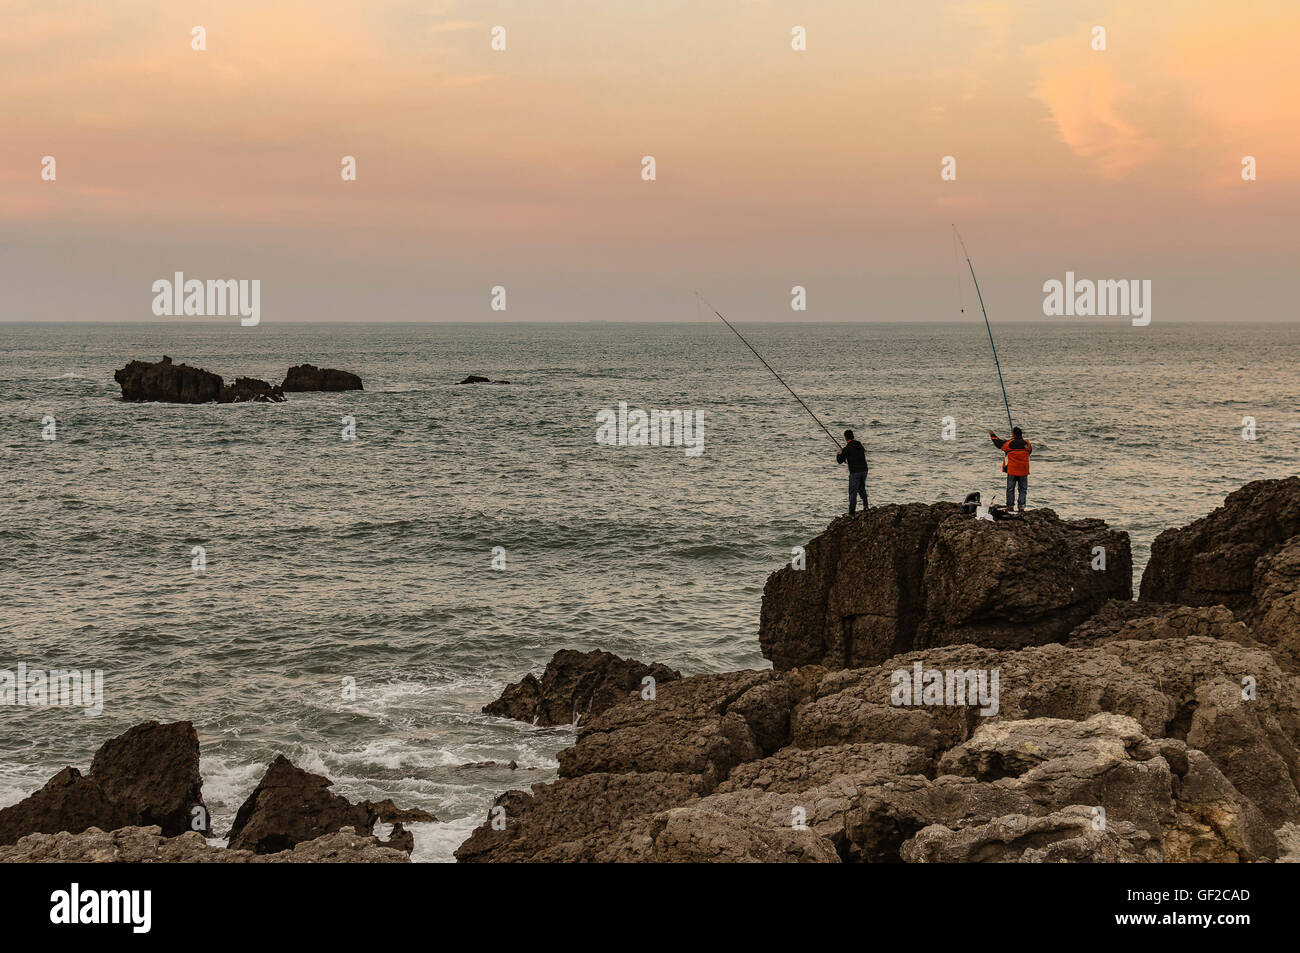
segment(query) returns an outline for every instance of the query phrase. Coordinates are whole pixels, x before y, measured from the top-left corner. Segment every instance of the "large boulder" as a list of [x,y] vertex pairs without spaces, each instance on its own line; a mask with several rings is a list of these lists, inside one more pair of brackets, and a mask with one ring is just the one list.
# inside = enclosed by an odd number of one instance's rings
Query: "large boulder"
[[106,830],[129,825],[158,825],[166,837],[192,830],[206,834],[209,830],[208,812],[202,798],[197,734],[189,721],[166,724],[146,722],[103,744],[94,755],[89,776],[68,766],[37,792],[15,805],[0,810],[0,844],[12,844],[25,834],[70,832],[75,834],[94,826]]
[[645,678],[652,677],[657,685],[681,678],[679,673],[659,663],[650,664],[624,659],[604,651],[559,650],[549,661],[540,680],[529,672],[520,682],[508,685],[499,698],[482,709],[484,713],[523,721],[541,726],[578,724],[624,700],[629,692],[641,689]]
[[270,765],[256,788],[238,810],[229,835],[228,847],[265,854],[288,850],[299,843],[350,827],[363,834],[370,834],[377,817],[367,804],[353,804],[345,798],[328,790],[332,783],[329,779],[298,768],[280,754]]
[[328,368],[319,368],[309,363],[290,367],[281,386],[282,390],[287,392],[335,391],[362,390],[362,382],[359,376],[350,372]]
[[164,836],[174,836],[190,830],[207,833],[209,829],[208,813],[202,797],[198,736],[191,722],[185,721],[162,724],[153,721],[137,725],[101,746],[92,759],[90,778],[99,784],[107,796],[126,805],[132,813],[132,825],[142,826],[159,825]]
[[1261,558],[1277,553],[1290,538],[1300,535],[1300,476],[1283,479],[1254,481],[1228,495],[1222,506],[1187,526],[1163,531],[1152,544],[1151,556],[1142,577],[1140,600],[1198,606],[1224,605],[1250,626],[1256,621],[1260,608],[1256,594],[1256,564]]
[[161,361],[153,363],[135,360],[115,372],[114,377],[121,388],[123,401],[157,401],[187,403],[199,403],[216,402],[221,398],[223,383],[220,375],[184,364],[174,364],[169,356],[163,356]]
[[805,547],[805,569],[787,566],[769,576],[764,592],[759,635],[762,653],[780,670],[813,663],[833,668],[863,667],[918,648],[967,642],[1007,649],[1062,640],[1109,599],[1131,599],[1132,567],[1129,538],[1099,520],[1063,521],[1052,510],[1035,510],[1018,519],[992,522],[962,514],[957,503],[889,505],[870,509],[862,516],[841,516]]

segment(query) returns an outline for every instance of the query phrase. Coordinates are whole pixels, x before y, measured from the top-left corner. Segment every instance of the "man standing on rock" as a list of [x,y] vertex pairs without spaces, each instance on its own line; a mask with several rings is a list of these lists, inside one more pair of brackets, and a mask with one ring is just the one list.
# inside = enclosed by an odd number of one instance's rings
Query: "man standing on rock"
[[849,514],[855,513],[857,495],[861,496],[864,513],[868,507],[866,483],[868,468],[864,447],[854,437],[853,430],[844,430],[846,443],[836,456],[837,464],[847,463],[849,467]]
[[1003,470],[1007,474],[1006,509],[1011,511],[1018,488],[1018,512],[1024,512],[1027,494],[1027,485],[1032,447],[1024,438],[1020,427],[1013,427],[1011,440],[1000,440],[992,430],[987,431],[994,445],[1004,452]]

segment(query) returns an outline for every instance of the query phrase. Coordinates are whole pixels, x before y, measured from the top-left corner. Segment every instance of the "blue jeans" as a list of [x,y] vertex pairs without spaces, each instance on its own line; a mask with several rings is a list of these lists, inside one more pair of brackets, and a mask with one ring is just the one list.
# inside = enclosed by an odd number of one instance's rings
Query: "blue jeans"
[[864,512],[868,507],[866,483],[867,472],[863,471],[859,473],[849,473],[849,512],[854,514],[856,507],[856,496],[861,495]]
[[1017,476],[1007,475],[1006,502],[1006,507],[1009,509],[1013,507],[1013,502],[1018,486],[1019,508],[1024,508],[1026,501],[1028,480],[1027,476]]

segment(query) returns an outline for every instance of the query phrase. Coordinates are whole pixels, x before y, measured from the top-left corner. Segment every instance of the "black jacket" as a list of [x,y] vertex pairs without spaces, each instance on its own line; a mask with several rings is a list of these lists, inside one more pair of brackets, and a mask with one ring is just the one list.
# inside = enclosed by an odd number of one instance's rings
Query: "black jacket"
[[861,443],[855,439],[848,442],[836,456],[837,464],[848,462],[850,473],[864,473],[868,471],[868,465],[866,460],[865,451]]

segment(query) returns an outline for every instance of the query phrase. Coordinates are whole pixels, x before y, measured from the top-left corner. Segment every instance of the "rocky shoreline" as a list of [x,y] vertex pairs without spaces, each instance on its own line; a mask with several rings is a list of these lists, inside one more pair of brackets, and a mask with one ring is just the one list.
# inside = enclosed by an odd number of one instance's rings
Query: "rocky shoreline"
[[499,796],[485,821],[455,853],[459,861],[734,862],[1300,862],[1300,624],[1300,478],[1254,482],[1231,494],[1214,514],[1157,538],[1137,601],[1132,601],[1129,539],[1098,520],[1064,521],[1045,509],[1011,522],[976,521],[951,504],[886,506],[836,520],[804,549],[804,568],[785,567],[768,578],[758,640],[773,669],[684,677],[641,691],[581,721],[576,745],[560,753],[559,779]]
[[[1099,520],[1065,521],[1048,509],[998,523],[976,520],[953,503],[890,505],[837,519],[766,583],[757,637],[771,669],[694,675],[601,652],[558,651],[539,678],[528,674],[483,711],[537,725],[576,725],[577,743],[560,753],[557,780],[503,793],[455,855],[462,862],[1300,862],[1300,477],[1249,483],[1205,518],[1157,537],[1135,602],[1129,537]],[[149,722],[101,746],[86,775],[69,766],[25,801],[0,811],[0,861],[403,862],[414,845],[404,824],[437,819],[384,801],[355,804],[329,790],[331,782],[277,757],[235,816],[227,847],[214,847],[201,789],[197,737],[191,724]],[[378,819],[395,824],[387,842],[372,835]]]

